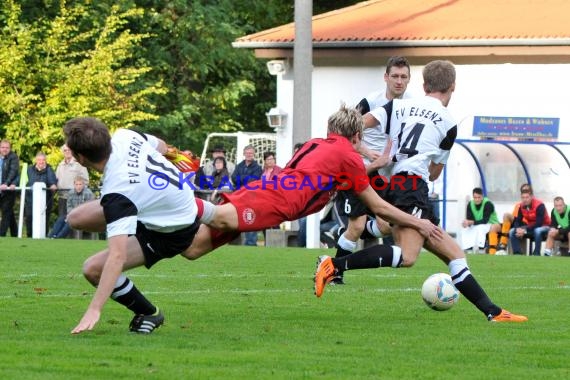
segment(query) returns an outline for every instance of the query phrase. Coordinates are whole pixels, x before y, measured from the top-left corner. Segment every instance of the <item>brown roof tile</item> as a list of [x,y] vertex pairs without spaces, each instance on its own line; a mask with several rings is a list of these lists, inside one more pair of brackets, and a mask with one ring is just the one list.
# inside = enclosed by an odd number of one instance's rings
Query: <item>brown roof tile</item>
[[[313,17],[313,40],[318,46],[339,43],[384,43],[388,42],[428,43],[432,41],[453,40],[457,41],[500,40],[565,40],[562,44],[567,45],[570,38],[570,0],[565,0],[374,0],[319,15]],[[271,45],[291,44],[294,40],[294,24],[291,23],[236,39],[236,45],[244,47],[251,44],[264,44]]]

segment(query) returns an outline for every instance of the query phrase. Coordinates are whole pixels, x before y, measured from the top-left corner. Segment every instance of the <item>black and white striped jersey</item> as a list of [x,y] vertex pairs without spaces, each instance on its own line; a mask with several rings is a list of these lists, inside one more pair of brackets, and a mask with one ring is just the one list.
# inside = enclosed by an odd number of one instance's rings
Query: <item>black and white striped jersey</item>
[[[362,144],[366,147],[377,152],[382,153],[386,145],[387,138],[387,134],[385,133],[384,126],[380,124],[374,127],[364,129],[362,139]],[[377,108],[383,106],[390,101],[386,96],[386,92],[382,90],[376,91],[369,94],[359,102],[357,107],[363,115]],[[390,167],[382,168],[378,170],[379,174],[384,175],[389,175]],[[406,99],[410,97],[406,91],[401,98]],[[364,162],[367,166],[371,161],[364,157]]]
[[125,234],[135,234],[138,220],[149,229],[161,232],[172,232],[191,225],[195,221],[197,209],[192,188],[184,183],[184,174],[181,175],[176,167],[162,156],[156,149],[159,141],[156,137],[125,129],[118,129],[111,138],[112,152],[103,172],[103,181],[101,193],[101,200],[107,224],[107,237]]
[[391,155],[393,163],[392,173],[406,172],[411,174],[420,175],[427,183],[429,179],[429,169],[430,161],[445,164],[457,135],[457,127],[455,121],[440,100],[430,96],[425,96],[408,99],[396,99],[382,106],[371,111],[370,114],[383,126],[393,142]]

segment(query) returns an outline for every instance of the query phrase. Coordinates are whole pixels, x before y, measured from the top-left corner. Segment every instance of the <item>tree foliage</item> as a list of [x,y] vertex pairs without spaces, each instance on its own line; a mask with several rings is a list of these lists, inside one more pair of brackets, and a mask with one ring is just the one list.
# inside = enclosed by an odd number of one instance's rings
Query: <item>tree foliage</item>
[[0,72],[0,122],[2,135],[12,142],[13,149],[19,153],[22,159],[30,161],[37,151],[43,150],[47,153],[56,153],[52,161],[60,158],[58,148],[63,141],[61,126],[71,117],[88,115],[100,118],[112,129],[122,126],[132,126],[142,121],[157,119],[151,98],[167,92],[160,82],[146,82],[142,79],[152,69],[147,65],[133,60],[135,48],[149,35],[138,33],[133,33],[126,27],[129,21],[139,18],[144,14],[140,9],[121,10],[113,5],[100,21],[89,19],[89,9],[83,4],[67,5],[64,0],[53,2],[58,7],[52,18],[40,17],[35,20],[26,21],[18,1],[6,0],[1,5]]
[[[68,118],[88,115],[100,118],[112,128],[138,126],[143,130],[157,135],[180,147],[200,152],[207,133],[215,131],[268,131],[264,113],[275,104],[275,80],[266,71],[264,62],[255,58],[252,50],[232,48],[231,43],[238,37],[293,21],[294,16],[293,1],[195,0],[3,0],[0,5],[0,137],[11,140],[15,151],[28,162],[39,149],[50,154],[50,162],[55,163],[61,158],[58,148],[62,142],[61,127]],[[350,0],[320,1],[314,3],[314,14],[356,3]]]
[[168,95],[156,99],[160,119],[143,124],[149,131],[159,133],[176,145],[200,152],[206,135],[211,132],[230,132],[242,130],[255,131],[269,131],[266,125],[265,112],[272,106],[275,96],[275,81],[267,74],[264,63],[256,59],[252,51],[232,48],[231,43],[238,37],[291,20],[293,16],[292,6],[281,1],[271,0],[264,2],[236,1],[232,0],[206,1],[175,0],[166,2],[158,0],[137,0],[137,4],[145,8],[149,15],[145,31],[152,33],[154,37],[143,42],[144,50],[153,67],[161,69],[154,71],[169,89]]

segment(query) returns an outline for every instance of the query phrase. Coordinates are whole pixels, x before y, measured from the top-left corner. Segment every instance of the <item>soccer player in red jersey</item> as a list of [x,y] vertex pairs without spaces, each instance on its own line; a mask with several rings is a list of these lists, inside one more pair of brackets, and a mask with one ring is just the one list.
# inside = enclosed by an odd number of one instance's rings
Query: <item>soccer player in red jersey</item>
[[[425,238],[441,236],[441,231],[430,222],[416,218],[392,206],[380,198],[370,184],[366,169],[373,171],[387,163],[389,152],[379,157],[365,169],[362,159],[355,149],[361,142],[363,122],[359,111],[343,107],[328,119],[328,138],[316,138],[305,143],[273,181],[268,181],[263,179],[251,182],[244,188],[230,194],[224,194],[224,203],[217,206],[199,200],[199,213],[201,222],[209,226],[210,238],[199,232],[193,244],[195,258],[232,240],[241,232],[256,231],[290,220],[294,220],[318,212],[329,202],[336,192],[351,189],[373,213],[393,223],[417,229]],[[201,226],[201,231],[207,227]]]

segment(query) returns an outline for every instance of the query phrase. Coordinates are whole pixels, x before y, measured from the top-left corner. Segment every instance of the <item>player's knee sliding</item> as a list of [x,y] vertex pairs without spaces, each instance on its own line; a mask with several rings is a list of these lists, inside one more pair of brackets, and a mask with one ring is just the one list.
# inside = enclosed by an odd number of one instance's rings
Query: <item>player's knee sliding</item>
[[92,285],[96,286],[99,282],[102,271],[102,268],[93,261],[95,260],[88,259],[84,262],[82,270],[84,276]]

